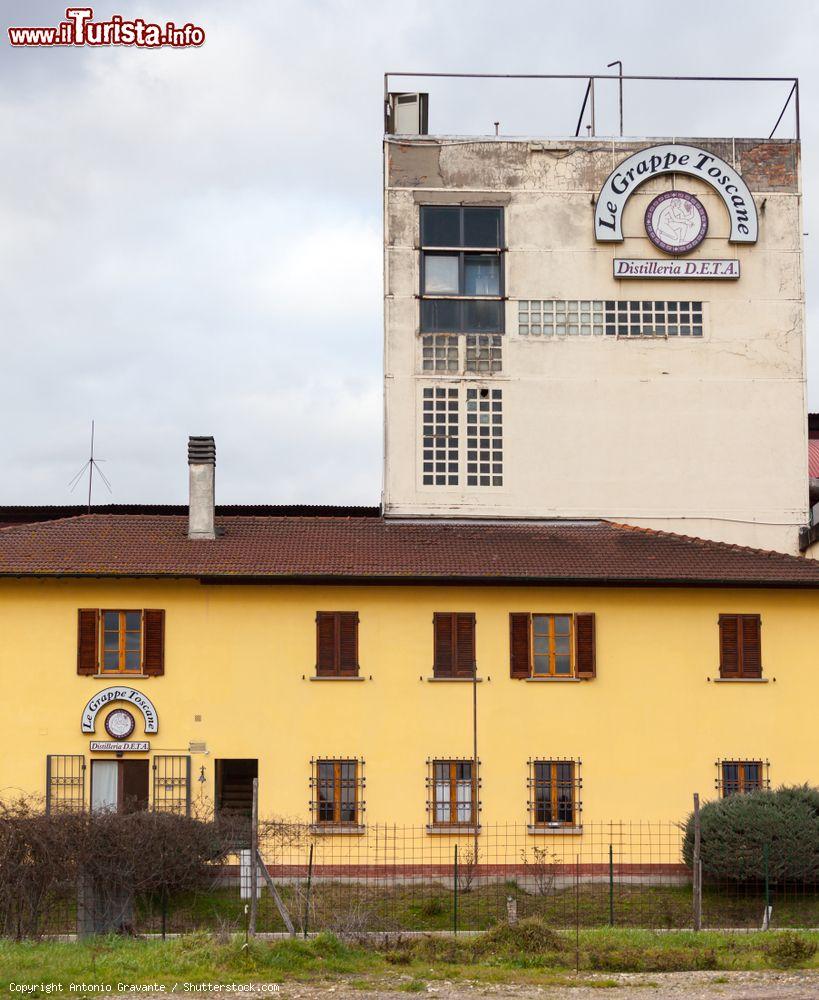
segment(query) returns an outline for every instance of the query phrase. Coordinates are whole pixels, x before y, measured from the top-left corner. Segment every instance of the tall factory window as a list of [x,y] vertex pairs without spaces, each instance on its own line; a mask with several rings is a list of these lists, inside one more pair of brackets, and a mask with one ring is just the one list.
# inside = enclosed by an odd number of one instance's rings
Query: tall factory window
[[467,453],[466,476],[468,486],[503,486],[502,389],[468,388],[466,404],[467,415],[466,444]]
[[424,485],[458,486],[459,410],[458,389],[454,387],[437,386],[423,388],[422,445],[422,481]]
[[465,333],[503,332],[503,277],[502,258],[503,212],[501,208],[478,206],[422,206],[421,211],[421,332]]

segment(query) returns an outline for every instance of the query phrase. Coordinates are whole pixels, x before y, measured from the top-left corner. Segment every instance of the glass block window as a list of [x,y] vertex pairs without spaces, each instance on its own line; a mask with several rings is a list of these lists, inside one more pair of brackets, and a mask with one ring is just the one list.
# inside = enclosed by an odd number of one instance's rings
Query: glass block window
[[459,372],[459,339],[457,335],[439,334],[422,335],[422,371],[427,372]]
[[423,388],[422,449],[422,485],[458,486],[459,413],[458,388],[440,386]]
[[502,372],[502,335],[466,335],[466,354],[465,371],[469,373],[494,374]]
[[518,303],[519,315],[519,335],[526,336],[602,335],[604,331],[604,302],[600,300],[523,300]]
[[468,486],[503,486],[502,395],[502,389],[468,388],[466,392],[466,440],[467,456],[466,473]]
[[533,337],[606,335],[621,337],[661,337],[686,336],[699,337],[703,336],[703,303],[698,301],[610,300],[521,300],[518,304],[518,331],[520,335]]

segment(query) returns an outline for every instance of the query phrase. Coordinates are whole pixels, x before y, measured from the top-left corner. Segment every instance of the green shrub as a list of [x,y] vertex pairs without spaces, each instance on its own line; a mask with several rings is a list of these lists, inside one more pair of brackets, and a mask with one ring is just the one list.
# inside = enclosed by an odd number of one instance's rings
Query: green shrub
[[423,916],[429,917],[440,916],[445,912],[446,908],[444,901],[438,897],[432,897],[423,901],[420,907],[420,911]]
[[559,952],[566,949],[566,943],[563,937],[544,924],[542,920],[536,917],[521,919],[516,925],[502,923],[475,937],[471,942],[475,955],[499,957],[513,955],[533,956]]
[[[705,804],[701,810],[701,856],[704,878],[737,882],[759,882],[765,878],[765,848],[768,848],[768,877],[772,883],[791,881],[819,884],[819,789],[803,786],[735,795]],[[693,813],[687,820],[683,845],[683,857],[687,865],[692,865],[694,832]]]
[[591,969],[597,971],[622,972],[667,972],[701,970],[712,970],[718,968],[718,958],[713,948],[686,948],[660,947],[654,948],[621,946],[617,947],[592,949],[588,955],[588,964]]
[[816,954],[817,944],[804,936],[792,931],[784,931],[774,935],[764,944],[764,951],[768,962],[780,968],[791,968],[800,966],[808,962]]

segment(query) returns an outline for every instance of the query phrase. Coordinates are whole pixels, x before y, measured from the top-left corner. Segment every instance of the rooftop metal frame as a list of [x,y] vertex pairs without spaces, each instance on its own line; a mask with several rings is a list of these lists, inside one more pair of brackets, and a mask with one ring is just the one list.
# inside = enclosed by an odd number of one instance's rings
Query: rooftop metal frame
[[799,77],[761,76],[703,76],[624,74],[619,60],[609,65],[619,64],[620,72],[613,74],[509,74],[491,73],[385,72],[384,77],[384,95],[385,133],[388,129],[390,80],[401,78],[473,79],[522,80],[582,80],[588,82],[575,134],[578,138],[587,106],[590,112],[590,136],[596,135],[595,106],[595,82],[600,81],[619,81],[620,136],[623,136],[623,82],[628,81],[741,83],[782,83],[791,85],[783,106],[767,139],[772,139],[793,99],[794,105],[794,130],[796,142],[801,140],[799,92]]

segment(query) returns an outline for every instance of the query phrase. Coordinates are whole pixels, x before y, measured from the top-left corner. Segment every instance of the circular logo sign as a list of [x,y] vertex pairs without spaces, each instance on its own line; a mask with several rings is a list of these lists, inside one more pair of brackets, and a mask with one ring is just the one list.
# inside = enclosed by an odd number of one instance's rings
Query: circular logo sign
[[105,720],[105,729],[112,738],[119,740],[125,740],[134,731],[135,725],[135,720],[133,715],[128,711],[124,709],[116,709],[109,713]]
[[708,228],[708,218],[704,206],[696,197],[685,192],[673,190],[659,195],[650,202],[645,214],[645,228],[650,240],[660,249],[671,254],[684,254],[696,248],[705,238]]

